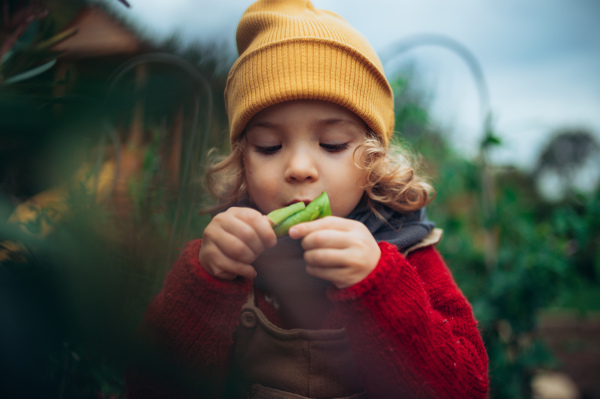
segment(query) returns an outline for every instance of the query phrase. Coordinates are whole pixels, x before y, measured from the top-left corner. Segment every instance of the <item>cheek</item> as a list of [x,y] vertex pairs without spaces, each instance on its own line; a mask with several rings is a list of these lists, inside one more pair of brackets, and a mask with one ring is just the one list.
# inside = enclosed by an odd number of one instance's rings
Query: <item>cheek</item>
[[245,168],[245,172],[246,180],[248,184],[258,185],[262,185],[266,183],[270,180],[272,180],[272,168],[266,167],[264,162],[254,160],[246,163]]
[[365,173],[353,164],[351,165],[346,165],[346,173],[342,174],[343,178],[334,179],[332,183],[332,211],[335,216],[345,217],[358,205],[364,193],[364,189],[361,188],[365,178]]
[[362,186],[366,180],[366,170],[362,169],[354,162],[354,158],[347,159],[346,170],[348,171],[347,178],[348,183],[353,184],[358,186]]
[[253,196],[258,192],[260,192],[259,189],[262,183],[261,180],[261,174],[256,171],[255,169],[251,168],[247,168],[245,172],[245,179],[247,186],[249,194]]
[[260,164],[253,163],[246,163],[245,177],[245,181],[247,185],[247,190],[250,197],[259,207],[263,211],[269,207],[270,199],[272,199],[278,190],[276,184],[277,179],[272,174],[272,168],[261,167]]

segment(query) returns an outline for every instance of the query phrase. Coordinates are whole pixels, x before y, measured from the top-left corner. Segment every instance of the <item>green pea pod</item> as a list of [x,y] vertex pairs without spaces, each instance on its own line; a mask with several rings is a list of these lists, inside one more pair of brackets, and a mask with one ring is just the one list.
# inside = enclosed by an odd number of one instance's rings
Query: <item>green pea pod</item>
[[323,218],[327,216],[331,216],[331,211],[329,199],[326,193],[324,192],[320,195],[325,197],[324,198],[322,201],[324,202],[319,218]]
[[285,220],[279,225],[273,228],[277,237],[281,237],[287,235],[290,228],[295,225],[301,223],[317,219],[320,215],[321,207],[314,207],[310,210],[307,205],[305,209],[293,215]]
[[289,217],[305,208],[305,204],[302,202],[298,202],[286,207],[275,210],[269,213],[267,216],[273,223],[276,226],[280,224]]
[[280,223],[275,226],[274,229],[277,237],[281,237],[287,235],[290,228],[297,224],[310,221],[327,216],[331,215],[330,204],[326,192],[324,192],[310,203],[303,209],[292,214]]

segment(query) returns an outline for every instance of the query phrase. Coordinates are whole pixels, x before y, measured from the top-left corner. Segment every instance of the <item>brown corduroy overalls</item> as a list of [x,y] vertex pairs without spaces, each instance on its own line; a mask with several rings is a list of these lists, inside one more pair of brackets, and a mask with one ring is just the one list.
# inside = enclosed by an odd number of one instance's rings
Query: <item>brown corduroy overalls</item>
[[[350,399],[367,399],[368,395],[360,383],[345,329],[329,330],[293,329],[287,330],[274,325],[255,304],[253,293],[241,310],[239,327],[236,332],[236,343],[234,349],[233,369],[230,380],[230,391],[227,396],[232,398],[273,399],[305,399],[309,398]],[[441,238],[441,230],[435,229],[430,235],[404,252],[405,255],[413,250],[437,243]]]
[[334,330],[284,329],[278,327],[268,320],[261,310],[254,303],[254,295],[251,296],[241,310],[240,325],[236,333],[236,342],[234,353],[235,378],[245,381],[245,396],[240,396],[239,392],[234,396],[257,399],[275,399],[338,398],[364,399],[368,398],[359,382],[345,329]]

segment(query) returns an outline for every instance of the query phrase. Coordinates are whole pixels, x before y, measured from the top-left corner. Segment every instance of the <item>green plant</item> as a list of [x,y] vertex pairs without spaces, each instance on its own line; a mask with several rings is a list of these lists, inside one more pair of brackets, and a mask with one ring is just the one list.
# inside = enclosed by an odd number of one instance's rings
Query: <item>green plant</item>
[[[534,372],[541,368],[558,367],[557,361],[537,335],[537,318],[541,310],[559,306],[578,306],[581,311],[594,307],[594,303],[583,303],[579,289],[585,280],[590,287],[586,292],[598,292],[598,230],[600,201],[597,188],[593,195],[573,196],[559,203],[549,201],[536,192],[536,173],[528,173],[509,167],[497,168],[457,153],[444,132],[432,124],[424,102],[417,95],[403,95],[402,90],[410,88],[402,75],[394,86],[401,90],[397,97],[407,102],[397,104],[397,126],[410,126],[410,134],[402,136],[407,145],[424,155],[424,168],[432,178],[438,196],[428,209],[429,216],[444,232],[444,238],[439,246],[458,284],[472,303],[490,357],[490,396],[497,398],[530,398],[530,383]],[[501,143],[489,126],[481,143],[484,154]]]

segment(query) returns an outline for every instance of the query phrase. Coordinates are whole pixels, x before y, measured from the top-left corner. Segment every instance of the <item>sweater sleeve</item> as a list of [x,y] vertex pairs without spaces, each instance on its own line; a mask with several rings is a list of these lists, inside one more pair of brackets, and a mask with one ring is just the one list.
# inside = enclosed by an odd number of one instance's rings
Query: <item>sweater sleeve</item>
[[395,246],[383,241],[380,245],[382,255],[377,267],[365,280],[341,291],[330,287],[329,296],[336,304],[348,332],[358,369],[371,398],[387,398],[391,392],[398,393],[397,397],[442,398],[485,398],[488,390],[487,355],[469,303],[456,285],[450,272],[437,251],[431,246],[415,251],[406,258],[398,252]]
[[231,362],[234,332],[238,325],[240,310],[252,289],[252,282],[238,278],[231,281],[217,279],[207,274],[200,265],[198,254],[203,240],[195,240],[188,244],[167,276],[161,291],[149,305],[143,323],[142,331],[149,339],[157,353],[163,354],[166,362],[160,370],[130,373],[126,377],[128,398],[167,398],[186,397],[194,391],[195,397],[221,397],[224,389]]

